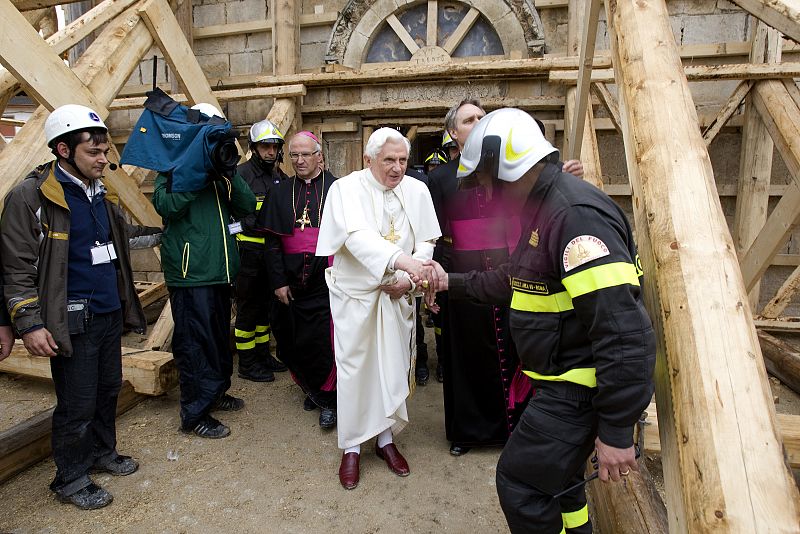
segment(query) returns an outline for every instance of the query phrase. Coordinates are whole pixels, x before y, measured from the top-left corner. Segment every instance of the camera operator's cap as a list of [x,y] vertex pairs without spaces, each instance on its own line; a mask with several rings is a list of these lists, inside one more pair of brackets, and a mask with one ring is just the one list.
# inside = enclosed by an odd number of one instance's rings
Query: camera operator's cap
[[456,143],[451,137],[448,131],[444,129],[441,145],[442,148],[457,147]]
[[85,106],[73,104],[68,104],[59,107],[53,110],[46,120],[44,127],[47,145],[49,146],[52,141],[65,134],[70,132],[88,129],[97,128],[108,130],[103,121],[95,111]]
[[220,118],[225,119],[224,115],[213,105],[208,103],[197,103],[190,108],[199,111],[210,118],[215,116]]
[[463,178],[479,170],[489,173],[491,177],[507,182],[514,182],[521,178],[528,170],[547,156],[558,151],[544,137],[536,122],[527,112],[514,108],[504,108],[489,113],[477,123],[468,137],[461,156],[457,173],[458,178]]
[[250,130],[249,136],[252,143],[261,143],[284,144],[285,140],[280,131],[274,123],[266,119],[253,124]]

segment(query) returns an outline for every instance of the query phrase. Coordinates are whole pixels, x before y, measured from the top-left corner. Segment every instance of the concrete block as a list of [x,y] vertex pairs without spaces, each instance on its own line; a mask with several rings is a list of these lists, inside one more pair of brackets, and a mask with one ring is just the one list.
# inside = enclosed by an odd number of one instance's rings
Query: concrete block
[[245,50],[245,44],[247,39],[246,35],[233,35],[235,36],[218,37],[203,39],[195,41],[193,45],[193,50],[196,56],[206,55],[239,53]]
[[107,118],[104,121],[109,130],[123,130],[130,127],[130,119],[127,110],[122,110],[120,111],[111,111]]
[[265,74],[271,74],[273,71],[273,54],[271,48],[263,49],[261,53],[262,55],[262,69]]
[[197,56],[198,63],[199,63],[207,78],[226,77],[230,76],[229,54],[212,54],[211,55]]
[[147,281],[154,282],[160,282],[164,281],[164,276],[163,272],[158,271],[160,272],[148,272],[147,275]]
[[262,54],[259,52],[245,52],[243,53],[230,55],[230,72],[231,76],[255,74],[260,74],[263,72],[262,61]]
[[226,118],[235,126],[240,126],[247,123],[247,118],[246,114],[247,108],[245,101],[234,101],[232,102],[228,102],[227,107]]
[[225,17],[225,6],[222,4],[214,4],[210,5],[198,5],[193,7],[193,27],[202,27],[223,24],[226,22]]
[[[144,84],[149,85],[153,83],[153,59],[142,60],[140,64],[141,76],[141,83]],[[156,76],[156,83],[165,83],[168,81],[167,72],[168,67],[167,62],[162,59],[159,59],[156,68],[157,71]]]
[[257,122],[266,118],[269,111],[273,104],[274,100],[270,98],[268,99],[259,99],[246,101],[246,117],[247,123],[251,124]]
[[715,12],[717,1],[715,0],[673,0],[667,3],[668,12],[672,15],[675,14],[687,14],[694,15],[711,14]]
[[317,106],[324,105],[328,103],[328,89],[324,88],[307,88],[307,93],[303,99],[303,104],[311,106]]
[[226,4],[227,23],[235,23],[266,19],[267,15],[267,0],[245,0],[237,2],[230,2]]
[[300,66],[301,69],[319,67],[325,64],[324,60],[327,49],[327,42],[318,42],[320,43],[307,44],[303,46],[301,51]]
[[310,43],[319,43],[321,42],[327,44],[330,37],[331,28],[327,26],[316,26],[312,27],[301,28],[300,35],[300,42],[302,46]]
[[733,41],[747,41],[747,15],[743,13],[729,13],[725,14],[686,16],[684,19],[683,40],[682,44]]
[[245,34],[245,42],[244,51],[261,51],[269,49],[271,50],[271,33],[265,32],[258,32],[258,33]]

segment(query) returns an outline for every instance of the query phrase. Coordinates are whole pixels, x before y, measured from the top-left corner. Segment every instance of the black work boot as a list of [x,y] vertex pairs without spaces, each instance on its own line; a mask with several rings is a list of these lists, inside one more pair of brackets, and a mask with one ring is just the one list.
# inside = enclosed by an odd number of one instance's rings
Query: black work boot
[[262,367],[272,372],[282,372],[287,371],[287,367],[273,356],[270,351],[267,343],[257,345],[256,349],[257,353],[257,360]]
[[319,418],[319,424],[320,428],[325,429],[331,429],[335,427],[337,422],[337,417],[335,409],[325,408],[321,408]]
[[64,503],[70,503],[83,510],[91,510],[105,507],[113,501],[113,495],[95,483],[92,483],[84,488],[68,496],[56,493],[58,500]]
[[427,384],[429,377],[429,370],[426,363],[416,367],[415,372],[415,376],[416,384],[420,386],[424,386]]
[[92,472],[104,472],[109,473],[115,476],[127,476],[137,471],[139,466],[138,462],[129,456],[117,455],[114,459],[101,464],[102,463],[96,463],[91,467]]
[[208,414],[192,428],[182,427],[181,431],[185,433],[193,433],[198,436],[203,438],[216,439],[224,438],[230,435],[230,428]]
[[256,349],[238,350],[239,361],[238,366],[238,376],[243,379],[256,382],[272,382],[275,378],[273,372],[259,361]]

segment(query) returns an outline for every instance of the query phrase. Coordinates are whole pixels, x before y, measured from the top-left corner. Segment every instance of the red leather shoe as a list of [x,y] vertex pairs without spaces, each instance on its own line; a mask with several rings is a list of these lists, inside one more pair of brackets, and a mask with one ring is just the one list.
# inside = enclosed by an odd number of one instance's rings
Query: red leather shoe
[[359,482],[359,466],[360,454],[353,452],[343,454],[341,464],[339,470],[339,477],[341,485],[346,489],[349,490],[356,488]]
[[385,461],[392,472],[399,476],[404,477],[409,475],[410,471],[409,465],[405,459],[394,444],[393,442],[381,448],[376,445],[375,451],[377,456]]

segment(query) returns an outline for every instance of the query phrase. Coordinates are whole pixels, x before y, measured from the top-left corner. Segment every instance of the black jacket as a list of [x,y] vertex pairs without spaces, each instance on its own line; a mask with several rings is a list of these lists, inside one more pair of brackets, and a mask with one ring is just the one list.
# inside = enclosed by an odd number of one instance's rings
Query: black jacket
[[243,231],[237,237],[240,247],[249,248],[258,248],[263,250],[263,235],[254,232],[256,218],[269,196],[270,191],[288,176],[277,166],[273,166],[271,174],[256,160],[257,156],[253,155],[249,160],[238,166],[237,171],[243,178],[252,191],[256,198],[256,208],[255,212],[244,217],[241,221]]
[[548,163],[533,188],[521,215],[522,235],[510,262],[495,271],[450,276],[449,291],[451,300],[465,297],[485,302],[511,305],[510,328],[526,373],[535,380],[568,381],[597,389],[593,402],[598,415],[598,434],[603,443],[622,448],[631,446],[633,427],[650,401],[654,390],[652,375],[655,363],[655,335],[643,301],[641,283],[642,273],[631,228],[623,212],[608,196],[593,186]]

